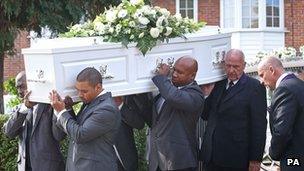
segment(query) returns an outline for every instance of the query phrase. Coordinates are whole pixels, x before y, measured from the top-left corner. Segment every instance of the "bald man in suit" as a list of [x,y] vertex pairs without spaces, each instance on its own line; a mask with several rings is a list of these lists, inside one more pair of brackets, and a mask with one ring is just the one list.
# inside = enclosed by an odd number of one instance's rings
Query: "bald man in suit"
[[280,160],[280,167],[281,171],[304,171],[304,147],[303,149],[304,140],[304,82],[291,73],[286,73],[280,60],[275,57],[268,57],[260,62],[258,66],[258,74],[261,78],[261,82],[267,87],[273,91],[273,95],[271,100],[271,104],[269,108],[269,119],[272,136],[269,149],[269,154],[273,160]]

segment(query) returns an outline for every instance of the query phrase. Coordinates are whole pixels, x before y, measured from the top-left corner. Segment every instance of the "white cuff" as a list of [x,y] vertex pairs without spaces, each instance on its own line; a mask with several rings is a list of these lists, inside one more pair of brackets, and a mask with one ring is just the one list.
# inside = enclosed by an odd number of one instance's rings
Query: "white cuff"
[[55,116],[57,117],[57,121],[58,121],[62,114],[68,110],[64,109],[62,111],[58,112],[55,110],[54,111]]
[[30,109],[26,107],[24,103],[22,103],[20,109],[19,108],[19,113],[24,114],[26,115],[29,111]]

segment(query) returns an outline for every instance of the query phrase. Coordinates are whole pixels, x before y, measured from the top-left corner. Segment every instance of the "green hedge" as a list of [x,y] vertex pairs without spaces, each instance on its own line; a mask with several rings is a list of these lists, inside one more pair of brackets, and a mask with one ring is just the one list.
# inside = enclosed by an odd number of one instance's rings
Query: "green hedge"
[[[0,136],[0,171],[4,170],[7,171],[13,171],[17,170],[17,162],[16,164],[17,159],[18,147],[18,143],[17,138],[13,139],[12,140],[7,138],[3,133],[2,129],[3,125],[7,120],[9,116],[0,114],[0,129],[1,127]],[[145,149],[146,135],[145,137],[146,126],[145,129],[135,131],[135,140],[139,155],[139,168],[138,170],[142,171],[146,171],[147,169],[147,164],[145,158]],[[67,153],[67,149],[68,143],[66,138],[62,143],[61,147],[62,153],[63,153],[65,157]]]
[[11,140],[6,137],[3,133],[2,128],[4,123],[5,123],[9,116],[0,114],[0,126],[1,130],[0,137],[0,170],[10,171],[14,171],[17,170],[17,162],[16,164],[17,159],[18,147],[18,143],[17,138]]

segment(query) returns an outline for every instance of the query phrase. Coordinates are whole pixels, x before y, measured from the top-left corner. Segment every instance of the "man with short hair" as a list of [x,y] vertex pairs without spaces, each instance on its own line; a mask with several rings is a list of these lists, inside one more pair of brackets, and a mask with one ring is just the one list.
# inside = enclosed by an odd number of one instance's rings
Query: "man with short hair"
[[291,73],[286,73],[280,60],[274,57],[268,57],[260,62],[258,66],[258,74],[260,77],[263,85],[274,91],[269,109],[269,119],[272,136],[269,149],[269,154],[272,159],[280,161],[280,167],[281,171],[304,171],[304,147],[303,149],[304,140],[304,82]]
[[255,79],[248,76],[244,73],[245,63],[244,55],[242,51],[236,49],[232,49],[226,53],[224,61],[224,67],[227,77],[226,79],[215,83],[215,85],[211,93],[206,100],[204,111],[202,116],[204,120],[208,121],[203,140],[201,156],[206,171],[259,171],[264,149],[266,137],[266,128],[267,124],[266,115],[266,92],[264,87]]
[[65,110],[65,105],[63,101],[54,89],[50,94],[51,104],[58,113],[56,113],[58,121],[57,123],[61,126],[70,138],[69,149],[68,153],[66,170],[71,171],[98,171],[102,170],[113,171],[117,170],[116,158],[113,146],[114,142],[114,138],[120,122],[120,114],[118,109],[113,100],[110,92],[104,92],[102,84],[102,76],[96,69],[88,67],[81,71],[76,78],[76,87],[79,96],[83,103],[82,107],[76,117],[76,119]]
[[197,61],[189,56],[183,56],[176,61],[173,68],[172,79],[169,80],[170,68],[167,64],[162,64],[156,76],[153,77],[152,80],[158,89],[160,94],[155,97],[154,101],[153,112],[150,119],[149,126],[152,122],[150,138],[151,147],[149,157],[149,170],[152,171],[166,170],[187,171],[192,171],[196,170],[198,162],[197,157],[198,145],[196,135],[196,128],[199,117],[203,110],[204,96],[201,91],[195,80],[196,73],[198,68]]
[[26,76],[24,70],[16,76],[16,87],[20,98],[23,98],[23,103],[17,106],[9,119],[4,125],[4,132],[8,137],[13,138],[18,137],[19,139],[18,170],[21,171],[64,171],[64,162],[63,157],[60,150],[60,141],[65,137],[65,133],[56,125],[56,118],[53,114],[53,109],[49,104],[37,103],[30,102],[28,98],[31,92],[27,92]]

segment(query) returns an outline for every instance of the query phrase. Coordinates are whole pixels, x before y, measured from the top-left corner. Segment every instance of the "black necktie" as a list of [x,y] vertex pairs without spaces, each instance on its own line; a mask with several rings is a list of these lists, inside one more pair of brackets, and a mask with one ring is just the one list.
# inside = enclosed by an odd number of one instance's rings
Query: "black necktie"
[[228,86],[229,87],[225,89],[223,95],[224,98],[228,93],[230,90],[234,85],[233,81],[229,81]]
[[230,81],[228,85],[227,91],[228,90],[233,86],[234,86],[234,85],[233,81]]

